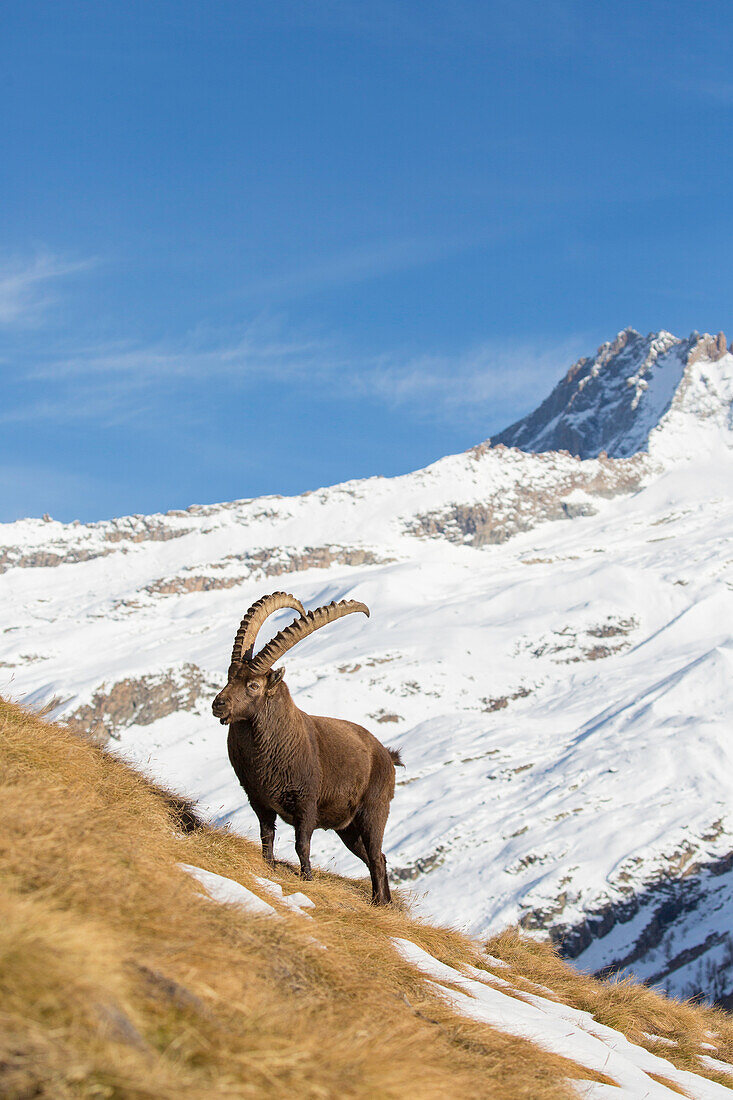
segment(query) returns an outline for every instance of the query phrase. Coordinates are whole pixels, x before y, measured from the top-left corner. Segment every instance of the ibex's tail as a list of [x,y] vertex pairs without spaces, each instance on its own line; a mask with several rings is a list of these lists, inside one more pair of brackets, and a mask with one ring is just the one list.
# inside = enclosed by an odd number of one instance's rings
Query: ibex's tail
[[389,754],[395,766],[405,767],[398,750],[388,749]]

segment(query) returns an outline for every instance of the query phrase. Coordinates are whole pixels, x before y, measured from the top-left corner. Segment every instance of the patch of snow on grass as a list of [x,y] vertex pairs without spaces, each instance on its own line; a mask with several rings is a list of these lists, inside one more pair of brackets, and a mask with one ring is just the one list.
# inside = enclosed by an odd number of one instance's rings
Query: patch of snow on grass
[[[617,1083],[612,1092],[610,1086],[589,1082],[573,1082],[583,1095],[598,1100],[602,1097],[660,1100],[679,1094],[648,1077],[649,1073],[657,1074],[684,1089],[698,1100],[722,1100],[730,1094],[728,1089],[688,1071],[679,1070],[669,1062],[632,1043],[621,1033],[596,1021],[590,1014],[544,998],[522,992],[524,1000],[520,1000],[438,961],[412,942],[404,939],[393,939],[394,946],[404,958],[429,979],[450,1004],[462,1014],[533,1042],[547,1050],[572,1060],[590,1070],[612,1077]],[[444,981],[458,986],[461,991],[445,988]]]
[[504,968],[507,969],[511,969],[510,965],[503,960],[498,959],[491,955],[485,953],[484,957],[488,964],[494,967]]
[[266,892],[275,898],[292,911],[297,913],[310,919],[310,914],[302,911],[305,909],[315,907],[315,903],[311,899],[301,892],[296,892],[289,895],[285,895],[281,886],[266,878],[258,876],[254,876],[256,881],[262,888]]
[[710,1069],[715,1071],[733,1076],[733,1065],[730,1064],[711,1057],[706,1055],[699,1056],[701,1062]]
[[203,888],[209,899],[224,904],[231,904],[257,915],[280,916],[273,907],[242,885],[231,879],[192,865],[178,863],[179,868],[194,877]]

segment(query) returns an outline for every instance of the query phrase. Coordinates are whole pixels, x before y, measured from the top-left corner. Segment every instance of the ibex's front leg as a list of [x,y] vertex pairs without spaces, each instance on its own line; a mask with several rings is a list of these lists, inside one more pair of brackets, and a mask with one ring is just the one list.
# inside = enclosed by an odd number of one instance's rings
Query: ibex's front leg
[[259,821],[263,858],[269,865],[274,866],[274,843],[275,833],[276,813],[260,805],[252,804]]
[[294,822],[295,832],[295,847],[300,863],[302,877],[307,880],[313,879],[310,861],[310,843],[315,824],[311,814],[296,817]]

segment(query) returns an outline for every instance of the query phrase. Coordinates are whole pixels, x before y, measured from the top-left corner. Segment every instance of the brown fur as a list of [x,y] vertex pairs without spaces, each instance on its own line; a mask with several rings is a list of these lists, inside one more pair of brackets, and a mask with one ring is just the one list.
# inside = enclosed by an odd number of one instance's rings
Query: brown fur
[[373,899],[376,904],[388,904],[391,900],[382,841],[395,784],[395,764],[402,765],[398,751],[386,749],[367,729],[346,720],[308,715],[296,707],[283,680],[283,669],[255,675],[246,661],[231,668],[229,682],[213,701],[212,710],[223,724],[229,724],[228,747],[230,762],[259,820],[263,857],[272,865],[276,816],[294,826],[296,850],[304,879],[311,879],[310,840],[315,828],[334,829],[347,847],[369,867]]

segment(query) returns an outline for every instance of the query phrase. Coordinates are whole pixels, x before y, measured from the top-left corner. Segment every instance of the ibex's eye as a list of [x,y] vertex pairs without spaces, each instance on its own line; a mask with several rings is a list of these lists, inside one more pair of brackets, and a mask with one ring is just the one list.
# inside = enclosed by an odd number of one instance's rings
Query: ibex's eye
[[262,685],[260,681],[256,680],[249,680],[246,685],[246,689],[249,694],[256,695],[261,693],[262,689]]

